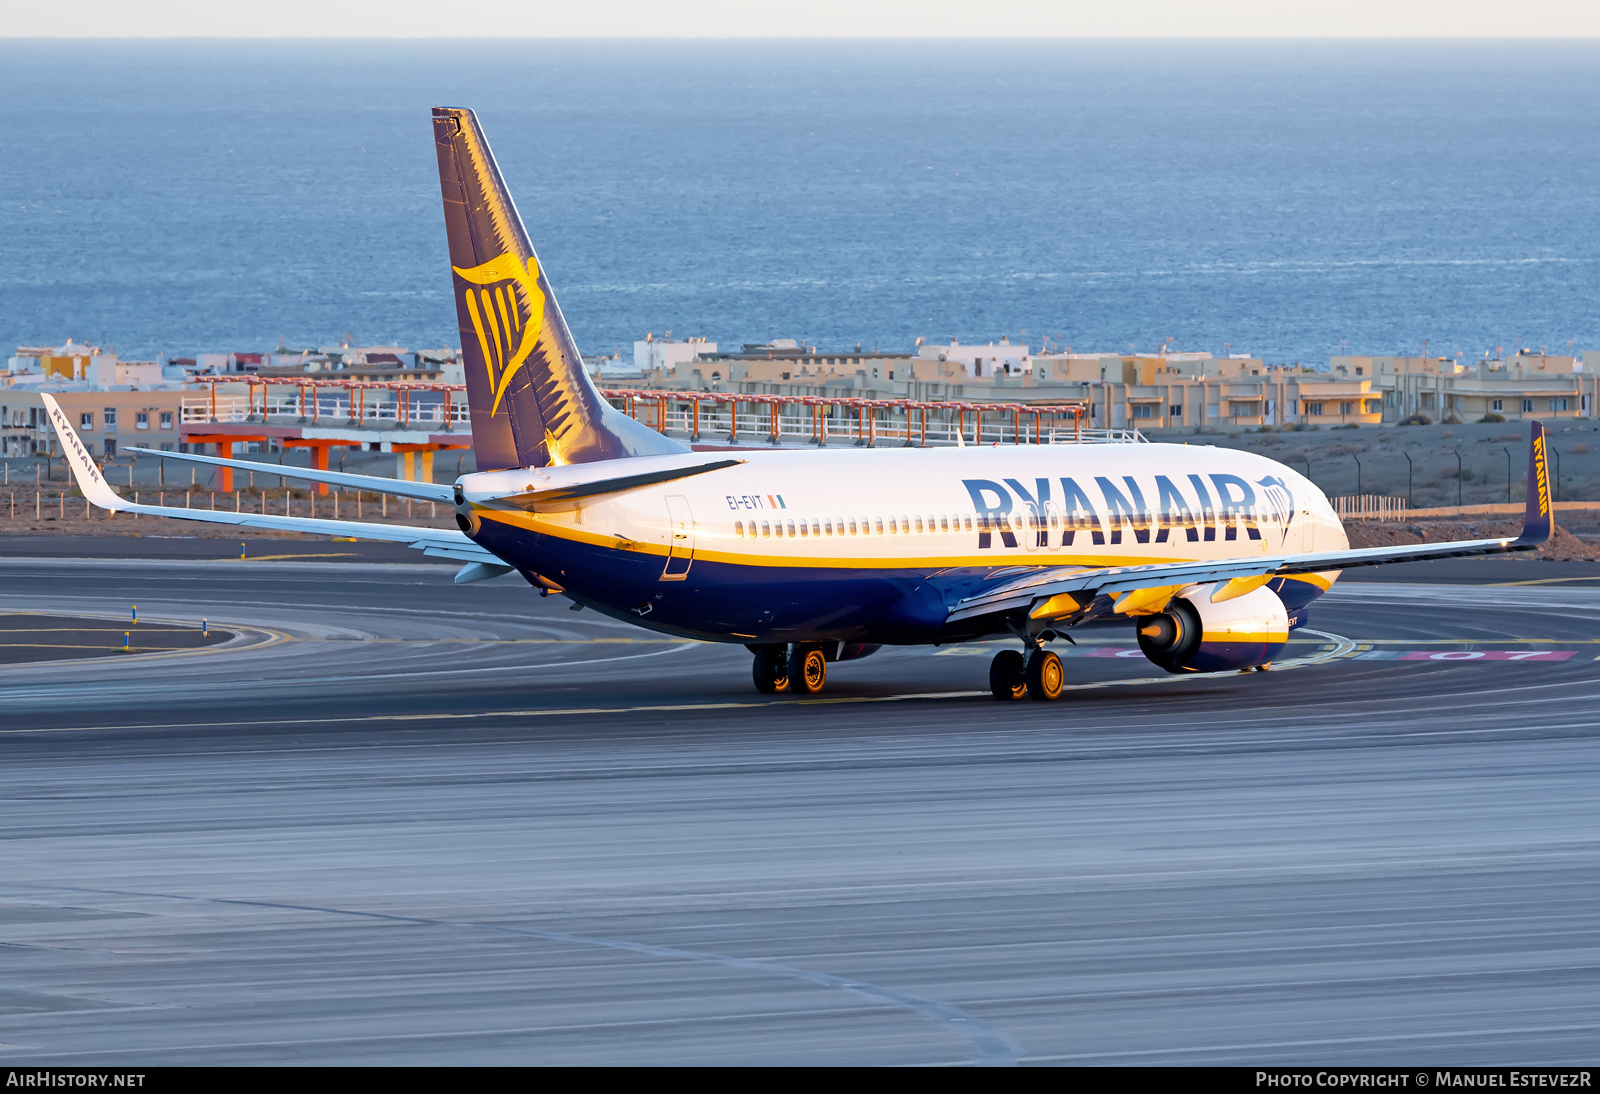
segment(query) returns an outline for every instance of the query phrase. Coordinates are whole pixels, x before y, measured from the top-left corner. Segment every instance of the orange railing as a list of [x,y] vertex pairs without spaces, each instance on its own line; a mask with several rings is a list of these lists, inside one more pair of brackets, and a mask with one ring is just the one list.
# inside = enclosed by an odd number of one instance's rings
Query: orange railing
[[[979,443],[1095,443],[1143,441],[1137,430],[1085,429],[1086,407],[1080,403],[1052,404],[953,402],[646,389],[602,389],[603,396],[624,412],[663,433],[679,432],[699,441],[705,433],[724,434],[731,445],[753,438],[773,445],[795,440],[823,446],[835,439],[869,447],[882,441],[913,445]],[[309,376],[264,378],[246,374],[196,377],[210,388],[206,400],[184,405],[184,421],[237,421],[288,415],[316,424],[325,416],[350,422],[391,421],[401,425],[440,423],[446,428],[468,421],[464,386],[434,382],[366,381]],[[245,384],[245,395],[218,394],[219,385]],[[415,393],[440,393],[444,397],[417,407]],[[322,393],[331,389],[343,395],[328,410]],[[273,388],[295,389],[294,397],[271,399]],[[368,400],[369,393],[380,393],[387,398]]]

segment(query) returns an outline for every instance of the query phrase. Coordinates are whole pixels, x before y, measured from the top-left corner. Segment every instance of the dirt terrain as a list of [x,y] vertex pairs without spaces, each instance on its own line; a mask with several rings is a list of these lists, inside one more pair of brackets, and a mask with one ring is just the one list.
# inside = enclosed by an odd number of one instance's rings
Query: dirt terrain
[[[1415,508],[1524,501],[1529,428],[1525,422],[1440,426],[1393,426],[1300,430],[1284,432],[1164,430],[1147,433],[1151,441],[1210,445],[1252,451],[1287,465],[1309,478],[1329,496],[1359,494],[1408,497]],[[1546,421],[1556,501],[1600,500],[1600,423],[1567,419]]]
[[[1521,530],[1521,520],[1454,519],[1450,520],[1419,520],[1400,522],[1353,520],[1344,523],[1352,548],[1380,547],[1455,540],[1515,537]],[[1537,551],[1511,556],[1533,560],[1572,561],[1600,559],[1600,547],[1558,524],[1552,539]]]

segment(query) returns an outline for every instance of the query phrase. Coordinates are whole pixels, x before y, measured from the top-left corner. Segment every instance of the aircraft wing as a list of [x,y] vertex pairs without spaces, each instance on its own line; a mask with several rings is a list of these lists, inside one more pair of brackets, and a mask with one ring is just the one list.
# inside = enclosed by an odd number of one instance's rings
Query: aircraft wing
[[1024,610],[1033,618],[1061,618],[1077,613],[1101,595],[1156,593],[1149,601],[1156,604],[1165,592],[1193,585],[1228,582],[1212,595],[1217,602],[1247,593],[1276,577],[1394,563],[1534,550],[1548,541],[1553,529],[1553,510],[1543,424],[1532,422],[1529,457],[1529,489],[1523,530],[1518,537],[1183,562],[1124,567],[1084,568],[1058,567],[1035,572],[957,602],[950,612],[951,621]]
[[504,574],[508,568],[503,560],[456,530],[424,528],[351,521],[206,510],[139,504],[125,500],[108,485],[63,412],[50,394],[40,393],[48,415],[62,442],[62,447],[80,489],[92,504],[114,512],[128,512],[203,522],[404,543],[431,556],[484,565]]
[[423,500],[453,504],[453,488],[448,485],[400,480],[391,478],[269,464],[258,462],[192,454],[157,451],[139,447],[129,447],[122,450],[169,459],[268,474],[275,476]]

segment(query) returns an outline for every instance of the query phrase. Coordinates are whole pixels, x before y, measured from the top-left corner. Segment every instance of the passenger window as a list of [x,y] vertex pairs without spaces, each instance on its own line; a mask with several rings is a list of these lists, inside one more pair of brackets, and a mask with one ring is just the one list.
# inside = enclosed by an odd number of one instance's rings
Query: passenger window
[[736,521],[734,527],[736,537],[740,538],[744,538],[744,527],[742,521]]
[[808,531],[807,523],[804,519],[799,522],[799,534],[803,537],[807,535]]
[[940,518],[940,528],[941,532],[948,532],[949,528],[948,517],[942,515]]
[[832,535],[832,524],[831,519],[824,519],[823,524],[824,534],[828,535]]
[[915,525],[915,531],[919,534],[923,532],[923,521],[920,515],[916,518]]
[[788,522],[788,535],[791,537],[795,536],[796,532],[795,528],[795,524],[792,520]]
[[900,519],[901,531],[906,534],[910,534],[911,528],[909,518],[903,515]]
[[971,515],[966,515],[964,519],[965,523],[965,530],[969,532],[973,530],[973,523]]
[[856,535],[857,531],[856,520],[852,517],[849,522],[849,534]]
[[770,536],[770,528],[768,522],[763,521],[761,525],[762,529],[762,535],[766,537]]
[[882,518],[876,518],[876,530],[877,534],[884,534],[884,528]]
[[812,519],[811,524],[811,532],[813,536],[820,535],[820,527],[818,521]]

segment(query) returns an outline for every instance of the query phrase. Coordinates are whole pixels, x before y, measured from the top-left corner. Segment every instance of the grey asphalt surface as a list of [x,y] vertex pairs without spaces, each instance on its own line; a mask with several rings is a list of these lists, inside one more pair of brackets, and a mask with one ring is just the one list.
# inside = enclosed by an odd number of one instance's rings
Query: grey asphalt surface
[[[990,650],[892,650],[832,669],[820,700],[756,695],[745,650],[658,639],[503,579],[455,588],[448,568],[369,563],[0,558],[0,610],[112,618],[138,602],[142,621],[209,619],[235,636],[208,650],[0,669],[0,1063],[98,1065],[249,1063],[863,1063],[1592,1064],[1600,1025],[1599,593],[1583,575],[1517,562],[1494,581],[1571,579],[1537,586],[1341,582],[1275,672],[1176,679],[1116,653],[1132,643],[1107,632],[1066,660],[1073,689],[1057,704],[997,704],[982,693]],[[1469,659],[1495,653],[1569,653],[1562,661]]]
[[120,618],[85,618],[39,613],[0,613],[0,666],[22,663],[105,657],[109,655],[132,657],[219,645],[236,637],[218,628],[206,628],[203,622],[159,623],[138,624],[135,611],[131,611]]

